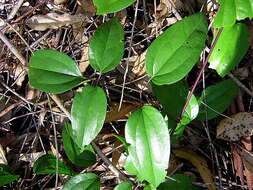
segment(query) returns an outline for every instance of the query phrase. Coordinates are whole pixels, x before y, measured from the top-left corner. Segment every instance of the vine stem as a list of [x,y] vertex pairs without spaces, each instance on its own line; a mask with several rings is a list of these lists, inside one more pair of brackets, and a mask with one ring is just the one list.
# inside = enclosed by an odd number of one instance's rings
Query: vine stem
[[[213,42],[212,44],[209,52],[206,59],[205,59],[200,71],[194,83],[188,96],[187,97],[186,103],[184,104],[181,114],[179,123],[181,123],[182,119],[183,119],[183,115],[186,110],[187,105],[188,105],[191,98],[195,90],[202,75],[204,71],[209,59],[220,36],[223,30],[223,27],[219,29],[214,41]],[[175,126],[172,130],[171,134],[172,136],[175,131],[176,127]]]

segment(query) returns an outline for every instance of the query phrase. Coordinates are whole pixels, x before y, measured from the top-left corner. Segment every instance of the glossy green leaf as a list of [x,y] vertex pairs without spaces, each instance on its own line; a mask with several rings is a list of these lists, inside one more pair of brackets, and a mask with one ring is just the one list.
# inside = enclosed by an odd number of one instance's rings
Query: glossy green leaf
[[[33,173],[38,174],[56,174],[56,158],[55,156],[51,154],[47,154],[42,156],[36,160],[33,166]],[[74,175],[74,172],[63,163],[62,161],[58,160],[58,174]]]
[[84,149],[79,148],[74,142],[71,135],[71,126],[69,123],[65,123],[65,127],[63,129],[62,135],[62,139],[64,147],[65,152],[71,162],[77,166],[86,167],[90,166],[96,163],[96,156],[93,150],[91,145],[87,145]]
[[117,17],[112,18],[112,19],[98,27],[98,28],[95,32],[93,37],[90,42],[89,47],[89,61],[92,67],[102,73],[107,72],[114,69],[120,62],[124,52],[124,33],[123,28],[119,21]]
[[113,189],[115,190],[132,190],[132,183],[128,181],[124,182],[118,185]]
[[96,14],[98,15],[112,13],[119,11],[129,6],[135,2],[137,0],[105,0],[107,1],[101,0],[93,0],[94,5],[96,6],[97,10]]
[[82,92],[76,94],[74,98],[71,111],[72,123],[72,136],[74,141],[78,146],[79,148],[83,149],[87,145],[89,145],[92,140],[98,135],[103,126],[106,114],[107,102],[106,96],[102,88],[98,87],[87,86],[82,89]]
[[73,177],[64,185],[62,190],[99,190],[100,188],[100,180],[98,176],[92,173],[81,173]]
[[[162,105],[164,111],[168,117],[168,119],[173,119],[174,121],[178,121],[181,115],[182,110],[184,105],[185,105],[186,101],[189,91],[189,89],[185,82],[182,80],[173,84],[167,85],[158,85],[152,84],[152,88],[155,95],[159,101]],[[183,116],[182,123],[183,124],[185,125],[197,117],[199,108],[198,103],[198,102],[195,96],[193,95],[189,103],[186,108],[186,110]]]
[[199,190],[201,189],[197,187],[192,184],[193,179],[191,177],[181,174],[176,174],[171,177],[171,178],[175,180],[168,180],[160,185],[157,189],[160,190],[178,190]]
[[30,83],[33,87],[44,92],[49,93],[61,93],[71,89],[79,85],[84,79],[78,67],[74,61],[70,57],[63,53],[53,50],[37,50],[31,57],[29,63],[29,68],[28,75]]
[[[129,154],[128,158],[135,169],[134,175],[136,174],[139,181],[146,180],[155,187],[165,180],[166,172],[168,165],[170,153],[170,138],[168,129],[165,121],[163,117],[160,112],[151,106],[143,106],[142,108],[132,113],[128,120],[126,124],[125,131],[126,140],[130,145],[128,148]],[[132,174],[132,169],[128,170],[129,168],[130,167],[126,167],[127,171]]]
[[241,20],[247,18],[252,18],[253,16],[253,1],[251,0],[218,0],[218,3],[220,3],[220,7],[214,19],[214,24],[212,25],[216,28],[231,26],[235,24],[236,22],[236,20]]
[[21,176],[13,174],[10,167],[4,164],[0,164],[0,187],[8,184],[18,179]]
[[[228,107],[232,101],[236,96],[238,91],[238,86],[230,79],[223,81],[216,84],[208,87],[205,90],[205,94],[203,91],[201,96],[199,99],[200,109],[199,114],[197,118],[199,120],[205,120],[206,118],[206,111],[207,113],[207,119],[209,120],[214,118],[220,114],[218,113],[223,113]],[[204,105],[200,102],[204,102],[207,106]]]
[[153,83],[158,84],[156,85],[170,84],[174,83],[180,80],[186,76],[197,62],[200,56],[200,54],[205,45],[205,41],[207,36],[207,29],[208,31],[207,20],[203,14],[199,13],[191,16],[187,17],[180,21],[175,24],[169,28],[160,36],[154,41],[148,49],[146,57],[146,69],[147,73],[152,79]]
[[224,28],[218,40],[217,44],[216,44],[209,60],[210,64],[209,68],[215,69],[219,75],[223,77],[237,65],[238,65],[246,53],[249,47],[250,35],[250,33],[246,25],[242,23],[239,23],[232,26],[233,27],[228,27]]

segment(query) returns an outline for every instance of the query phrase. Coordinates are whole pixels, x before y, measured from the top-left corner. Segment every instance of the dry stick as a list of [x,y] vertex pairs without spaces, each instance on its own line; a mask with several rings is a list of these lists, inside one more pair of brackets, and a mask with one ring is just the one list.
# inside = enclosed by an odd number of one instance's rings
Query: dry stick
[[170,0],[169,1],[170,5],[171,3],[171,8],[173,13],[177,19],[178,20],[182,20],[182,19],[181,15],[180,15],[175,7],[173,2]]
[[129,60],[131,53],[131,49],[133,40],[133,36],[135,24],[136,23],[138,10],[139,0],[137,0],[135,8],[135,12],[134,19],[131,31],[131,36],[129,46],[130,48],[128,54],[126,65],[126,67],[123,80],[123,85],[122,89],[121,94],[120,102],[118,110],[122,109],[121,108],[124,96],[124,92],[126,80],[127,75],[128,71],[129,64]]
[[23,67],[23,68],[27,70],[27,66],[25,65],[27,65],[27,61],[26,60],[19,52],[9,41],[4,34],[0,31],[0,38],[4,43],[10,50],[20,61]]
[[[122,172],[112,165],[111,161],[107,158],[97,145],[93,142],[91,142],[92,145],[95,150],[99,156],[105,163],[107,165],[108,169],[110,169],[116,176],[125,181],[129,181],[129,180]],[[53,100],[54,100],[57,105],[67,116],[70,121],[72,120],[71,117],[70,113],[66,110],[62,104],[62,103],[57,95],[53,95],[54,98],[52,98],[52,95],[50,95]]]
[[10,20],[14,18],[19,9],[22,5],[24,1],[25,0],[19,0],[14,6],[10,14],[8,15],[7,20]]
[[252,97],[253,97],[253,92],[251,91],[243,84],[231,73],[229,71],[228,75],[235,83],[249,95]]
[[[186,102],[182,110],[180,120],[180,124],[183,118],[183,115],[190,100],[194,92],[202,74],[204,71],[207,64],[208,60],[210,57],[217,42],[223,30],[223,26],[222,28],[220,28],[216,37],[214,41],[211,46],[210,51],[202,66],[200,71],[189,94],[187,98]],[[172,130],[171,134],[172,136],[176,128],[175,126]]]
[[[54,139],[56,151],[56,176],[55,185],[55,189],[57,189],[59,176],[59,153],[58,146],[57,137],[57,133],[55,124],[54,117],[51,111],[52,120],[53,129],[54,133]],[[52,110],[51,102],[50,101],[49,96],[47,96],[48,102],[49,102],[49,106],[50,110]]]
[[0,112],[0,117],[4,116],[6,114],[16,107],[17,106],[23,103],[23,101],[20,101],[12,104],[11,105]]

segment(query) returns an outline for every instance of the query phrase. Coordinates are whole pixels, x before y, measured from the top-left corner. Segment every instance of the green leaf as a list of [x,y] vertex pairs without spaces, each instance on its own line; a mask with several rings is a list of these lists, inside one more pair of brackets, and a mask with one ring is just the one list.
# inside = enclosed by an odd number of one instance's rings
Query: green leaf
[[[160,112],[151,106],[143,106],[142,108],[132,113],[128,120],[126,124],[125,130],[126,140],[130,145],[128,148],[129,154],[128,158],[133,166],[136,170],[138,180],[141,181],[146,180],[151,184],[156,187],[165,180],[166,172],[168,165],[170,153],[170,138],[167,126],[162,115],[161,116]],[[130,173],[133,170],[126,170]]]
[[[218,114],[219,113],[223,113],[228,107],[232,101],[236,96],[238,91],[238,86],[231,80],[233,79],[230,79],[223,81],[216,84],[208,87],[205,90],[205,94],[203,91],[201,96],[199,99],[200,109],[199,114],[197,118],[199,120],[205,120],[206,118],[206,111],[207,113],[207,119],[209,120],[215,118]],[[204,106],[201,102],[203,102],[209,107]]]
[[112,13],[119,11],[129,6],[135,2],[136,0],[104,0],[93,0],[94,5],[96,6],[97,10],[96,14],[98,15]]
[[98,176],[92,173],[82,173],[73,177],[64,185],[62,190],[99,190],[100,188],[100,180]]
[[118,185],[113,189],[115,190],[132,190],[132,183],[128,181],[124,182]]
[[148,49],[146,57],[146,68],[147,74],[151,77],[153,82],[158,85],[169,84],[175,83],[185,77],[190,71],[198,60],[201,52],[204,47],[208,29],[206,17],[203,14],[200,13],[187,17],[180,21],[175,24],[169,28],[160,36],[154,41]]
[[98,87],[87,86],[82,89],[82,92],[76,94],[74,98],[71,111],[72,123],[72,137],[74,141],[78,146],[79,148],[83,149],[87,145],[89,145],[92,140],[98,135],[103,126],[106,114],[107,102],[106,96],[102,88]]
[[29,63],[29,68],[28,75],[30,83],[33,87],[44,92],[49,93],[55,93],[55,94],[64,92],[73,88],[79,85],[84,79],[79,69],[75,63],[70,57],[63,53],[53,50],[37,50],[31,57]]
[[86,146],[84,149],[80,149],[74,142],[71,135],[71,126],[69,123],[65,123],[65,127],[63,129],[62,135],[62,139],[64,147],[65,152],[70,161],[77,166],[86,167],[90,166],[96,163],[96,156],[94,152],[92,150],[92,146],[90,145]]
[[21,176],[13,174],[10,167],[4,164],[0,164],[0,187],[10,183],[18,179]]
[[200,188],[193,186],[192,183],[193,179],[185,175],[181,174],[176,174],[171,177],[172,178],[176,180],[168,180],[160,185],[157,189],[160,190],[167,190],[172,189],[172,190],[176,189],[181,190],[200,190]]
[[219,4],[220,2],[220,7],[217,14],[214,19],[214,22],[213,27],[217,28],[231,26],[235,24],[236,22],[236,20],[242,20],[249,17],[250,18],[252,18],[253,16],[253,1],[251,0],[218,0]]
[[112,19],[98,27],[98,28],[95,32],[93,37],[90,42],[89,49],[89,61],[92,67],[100,72],[104,73],[114,69],[120,62],[124,52],[124,33],[123,28],[119,21],[117,17],[112,18]]
[[[56,158],[55,156],[51,154],[47,154],[42,156],[36,160],[33,166],[33,173],[38,174],[56,174]],[[74,172],[63,163],[62,161],[58,160],[58,174],[63,174],[70,175],[70,176],[74,175]]]
[[209,60],[210,64],[209,68],[215,69],[219,75],[223,77],[237,65],[238,65],[246,53],[249,47],[250,35],[250,33],[246,25],[242,23],[237,23],[239,24],[236,24],[231,27],[225,27],[222,32],[218,40],[217,44],[216,44]]
[[[163,85],[157,86],[159,85],[152,84],[152,88],[155,95],[163,107],[163,111],[165,112],[169,119],[173,119],[174,121],[178,121],[181,115],[182,110],[184,105],[185,105],[186,101],[189,91],[189,89],[185,82],[186,81],[181,80],[173,84],[167,85]],[[188,106],[187,104],[186,110],[183,116],[182,123],[184,125],[186,125],[191,121],[197,117],[199,109],[198,102],[195,96],[193,95],[190,100]]]

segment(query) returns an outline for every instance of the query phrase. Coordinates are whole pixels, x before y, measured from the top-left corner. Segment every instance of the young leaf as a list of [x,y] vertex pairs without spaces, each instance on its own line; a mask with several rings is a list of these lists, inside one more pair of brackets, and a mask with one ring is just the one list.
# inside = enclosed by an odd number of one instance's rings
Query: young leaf
[[91,145],[86,146],[84,149],[80,149],[74,142],[71,135],[71,126],[69,123],[65,123],[65,127],[63,129],[62,135],[62,139],[64,147],[65,152],[69,159],[72,163],[78,166],[85,167],[87,167],[94,164],[96,161],[96,156],[93,150]]
[[124,182],[118,185],[113,189],[115,190],[132,190],[132,183],[128,181]]
[[209,68],[215,69],[219,75],[223,77],[230,71],[239,63],[246,53],[249,47],[250,35],[250,33],[246,25],[242,23],[238,23],[230,27],[225,27],[222,32],[218,40],[217,44],[216,44],[209,60],[210,64]]
[[0,187],[10,183],[16,180],[21,176],[17,175],[16,175],[12,173],[11,168],[8,168],[10,167],[4,164],[0,164]]
[[169,84],[175,83],[185,77],[195,64],[198,60],[201,52],[205,45],[205,41],[207,36],[207,29],[208,31],[207,20],[203,14],[199,13],[191,16],[187,17],[180,21],[175,24],[169,28],[160,36],[154,41],[148,49],[146,57],[146,68],[147,74],[151,77],[153,82],[158,85]]
[[[139,181],[146,180],[155,187],[165,180],[166,172],[168,165],[170,153],[170,138],[167,126],[165,121],[163,117],[158,110],[150,106],[143,106],[142,108],[132,113],[127,122],[125,130],[126,140],[130,145],[128,148],[129,153],[129,157],[126,159],[130,159],[130,162],[135,170],[134,175],[137,171],[137,177]],[[132,173],[132,169],[127,172]],[[129,169],[129,167],[125,168]]]
[[53,50],[37,50],[31,57],[29,64],[29,69],[28,74],[29,80],[32,86],[37,89],[47,93],[61,93],[71,89],[79,85],[84,79],[79,69],[75,63],[70,57],[63,53]]
[[98,176],[92,173],[81,173],[73,177],[64,185],[62,190],[81,190],[79,189],[86,190],[99,190],[100,188],[100,180]]
[[137,0],[105,0],[107,1],[101,0],[93,0],[94,5],[96,6],[97,10],[96,14],[99,15],[111,13],[119,11],[129,6],[135,2]]
[[176,180],[168,180],[160,185],[159,186],[157,189],[160,190],[179,189],[177,190],[199,190],[201,189],[197,187],[192,185],[192,183],[193,179],[185,175],[181,174],[176,174],[171,177],[172,178]]
[[87,145],[89,145],[91,141],[95,138],[102,128],[103,126],[106,114],[107,102],[106,96],[102,88],[98,87],[87,86],[83,88],[81,93],[77,93],[74,98],[71,111],[72,121],[72,137],[74,141],[78,146],[79,148],[83,149]]
[[[56,158],[54,155],[50,154],[46,155],[44,155],[37,159],[34,164],[33,167],[33,173],[38,174],[56,174]],[[59,159],[58,166],[58,174],[59,174],[74,175],[74,172],[69,168],[61,161]]]
[[[238,86],[231,80],[233,79],[230,79],[223,81],[216,84],[208,87],[205,90],[205,94],[203,91],[201,96],[199,99],[200,109],[199,114],[197,118],[199,120],[205,120],[206,118],[206,111],[207,113],[207,119],[209,120],[215,118],[219,113],[223,113],[227,108],[235,97],[237,93],[238,89]],[[204,102],[208,107],[207,107],[200,102]]]
[[[89,47],[89,60],[92,67],[100,72],[104,73],[109,71],[115,68],[120,62],[124,52],[124,45],[123,41],[124,37],[124,33],[123,28],[119,21],[117,17],[115,17],[108,21],[109,22],[104,23],[100,26],[99,26],[90,42]],[[105,2],[107,1],[102,1]]]
[[251,0],[218,0],[218,3],[220,3],[220,7],[217,14],[214,19],[214,22],[213,27],[217,28],[231,26],[235,24],[236,20],[242,20],[249,17],[250,18],[252,18],[253,16],[253,1]]

